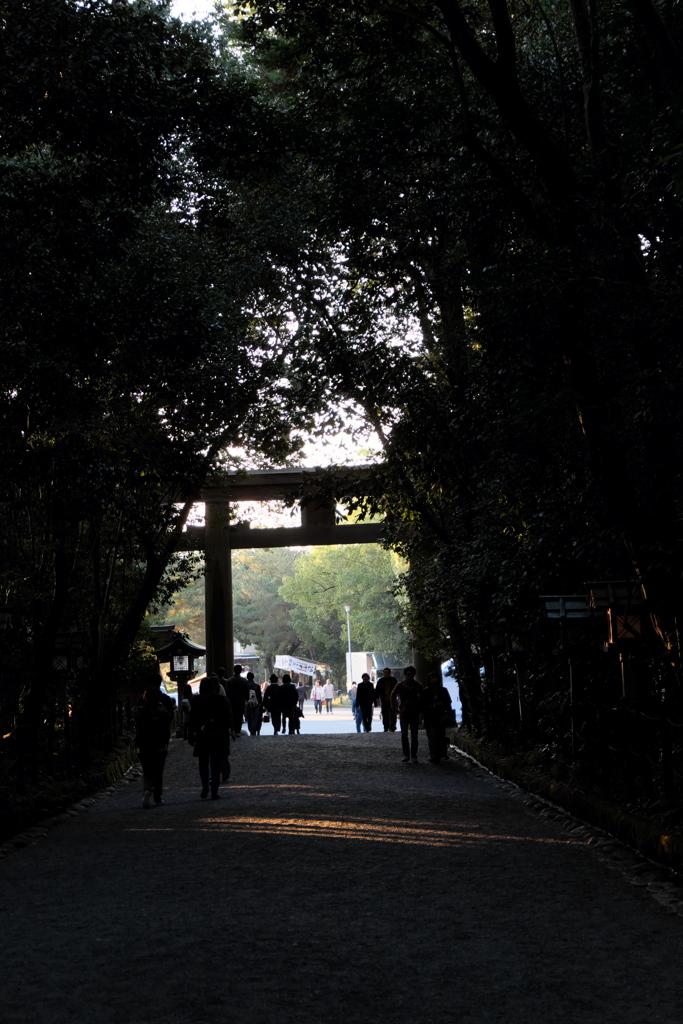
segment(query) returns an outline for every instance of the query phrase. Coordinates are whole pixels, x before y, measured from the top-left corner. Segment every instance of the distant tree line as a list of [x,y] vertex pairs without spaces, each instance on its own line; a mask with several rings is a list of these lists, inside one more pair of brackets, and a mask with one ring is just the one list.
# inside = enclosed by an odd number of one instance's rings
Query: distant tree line
[[[263,670],[267,676],[273,671],[277,654],[288,654],[328,665],[334,681],[344,686],[346,679],[347,626],[344,604],[351,604],[350,620],[353,649],[372,651],[394,657],[405,663],[410,659],[409,638],[401,624],[405,606],[394,594],[402,566],[393,554],[373,544],[355,546],[319,548],[303,551],[288,549],[260,549],[235,551],[232,556],[233,586],[233,616],[235,636],[243,645],[253,644],[261,655]],[[203,579],[183,589],[154,618],[154,622],[171,622],[184,627],[201,643],[204,638],[204,600]]]

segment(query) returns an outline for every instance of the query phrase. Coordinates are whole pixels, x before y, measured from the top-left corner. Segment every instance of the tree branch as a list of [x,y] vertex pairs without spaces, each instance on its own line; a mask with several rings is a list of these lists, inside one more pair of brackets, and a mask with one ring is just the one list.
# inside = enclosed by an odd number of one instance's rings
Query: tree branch
[[[500,63],[494,62],[486,53],[475,37],[457,0],[438,0],[437,4],[456,46],[476,79],[495,104],[504,122],[533,160],[549,193],[559,199],[576,192],[577,184],[572,168],[555,144],[522,95],[517,78],[515,66],[510,67],[509,43],[503,41],[504,60]],[[496,18],[501,19],[504,13],[497,8]]]

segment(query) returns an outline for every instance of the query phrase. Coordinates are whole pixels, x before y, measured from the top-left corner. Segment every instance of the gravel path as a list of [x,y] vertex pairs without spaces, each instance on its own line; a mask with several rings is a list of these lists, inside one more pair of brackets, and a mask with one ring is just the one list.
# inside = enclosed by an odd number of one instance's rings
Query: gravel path
[[475,777],[459,763],[403,765],[396,735],[362,735],[241,738],[233,754],[233,784],[223,787],[221,801],[200,801],[196,765],[187,746],[175,741],[168,765],[166,805],[142,810],[137,784],[125,787],[0,863],[1,1024],[274,1024],[279,1021],[309,1024],[549,1024],[552,1020],[585,1024],[680,1024],[683,1019],[683,920],[596,858],[593,848],[527,808],[492,780]]

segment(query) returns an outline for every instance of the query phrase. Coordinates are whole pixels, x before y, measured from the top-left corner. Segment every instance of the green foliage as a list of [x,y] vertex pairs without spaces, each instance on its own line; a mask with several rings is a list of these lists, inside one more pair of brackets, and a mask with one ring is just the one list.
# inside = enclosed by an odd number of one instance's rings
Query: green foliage
[[401,608],[393,592],[397,575],[397,560],[391,553],[373,544],[315,548],[304,553],[297,559],[292,575],[284,579],[280,591],[283,598],[294,606],[291,612],[292,624],[308,657],[331,665],[337,679],[345,679],[345,656],[348,649],[345,602],[351,605],[350,622],[353,649],[394,655],[406,659],[408,645],[406,636],[399,622]]
[[278,654],[297,654],[301,647],[301,641],[292,620],[292,606],[281,597],[279,592],[283,579],[293,572],[300,555],[298,551],[284,548],[242,550],[233,554],[233,618],[236,638],[243,644],[253,644],[261,654],[268,675],[273,671],[274,658]]

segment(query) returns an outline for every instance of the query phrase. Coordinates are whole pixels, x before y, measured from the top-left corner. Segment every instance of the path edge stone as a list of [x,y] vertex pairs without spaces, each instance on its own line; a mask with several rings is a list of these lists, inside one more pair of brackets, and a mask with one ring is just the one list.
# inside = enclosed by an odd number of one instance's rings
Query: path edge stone
[[478,761],[486,769],[499,778],[513,782],[524,791],[543,798],[589,824],[593,825],[641,853],[646,858],[678,873],[683,873],[683,837],[663,834],[659,829],[627,812],[607,799],[592,796],[540,775],[530,784],[520,771],[491,754],[473,738],[460,730],[452,730],[449,734],[450,743]]

